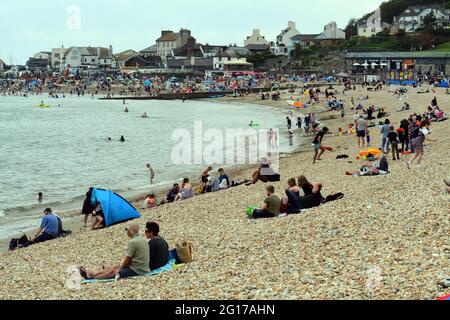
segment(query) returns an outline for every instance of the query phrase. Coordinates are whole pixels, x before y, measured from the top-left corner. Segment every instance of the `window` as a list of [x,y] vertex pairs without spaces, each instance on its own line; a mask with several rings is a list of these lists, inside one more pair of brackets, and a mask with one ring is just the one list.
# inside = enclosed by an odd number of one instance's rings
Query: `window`
[[93,59],[92,57],[91,62],[94,63],[95,61],[94,57]]

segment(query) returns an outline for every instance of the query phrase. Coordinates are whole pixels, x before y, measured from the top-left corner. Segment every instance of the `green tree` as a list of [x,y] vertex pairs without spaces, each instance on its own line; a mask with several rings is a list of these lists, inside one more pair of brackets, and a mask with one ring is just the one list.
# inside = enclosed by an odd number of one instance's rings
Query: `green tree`
[[430,12],[429,14],[424,17],[424,23],[426,27],[428,27],[432,25],[437,20],[434,14],[435,13]]

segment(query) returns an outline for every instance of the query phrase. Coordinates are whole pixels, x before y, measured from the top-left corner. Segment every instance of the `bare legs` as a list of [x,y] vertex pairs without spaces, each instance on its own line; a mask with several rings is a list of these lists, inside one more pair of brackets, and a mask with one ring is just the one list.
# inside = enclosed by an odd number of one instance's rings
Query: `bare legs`
[[[323,147],[319,147],[321,148],[316,150],[315,151],[313,162],[313,164],[315,164],[317,160],[322,160],[321,157],[325,152],[326,151]],[[320,149],[320,153],[319,152]]]
[[101,215],[96,215],[94,216],[93,217],[93,222],[92,229],[95,230],[103,228],[103,222],[104,220]]
[[407,160],[407,165],[409,169],[411,165],[412,165],[415,160],[417,160],[417,165],[419,166],[423,158],[423,154],[424,154],[423,150],[419,151],[420,150],[415,150],[415,153],[412,159],[408,161]]
[[80,271],[84,271],[88,279],[102,280],[105,279],[113,279],[120,270],[120,266],[111,267],[113,266],[107,266],[103,264],[102,266],[102,270],[98,272],[95,272],[86,270],[82,267],[80,267]]

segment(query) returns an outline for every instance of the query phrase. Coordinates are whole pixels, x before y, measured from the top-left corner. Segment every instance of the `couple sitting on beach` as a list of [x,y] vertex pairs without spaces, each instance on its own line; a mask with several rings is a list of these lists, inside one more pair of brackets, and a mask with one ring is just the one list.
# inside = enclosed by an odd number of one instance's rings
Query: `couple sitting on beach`
[[184,178],[181,186],[177,183],[174,184],[171,190],[167,193],[166,197],[161,203],[161,205],[172,203],[188,199],[193,197],[194,196],[194,192],[192,187],[188,178]]
[[67,231],[63,230],[62,220],[55,214],[54,214],[50,208],[44,209],[44,217],[43,217],[39,228],[35,236],[30,239],[25,235],[18,239],[12,239],[10,243],[9,250],[12,251],[18,248],[22,248],[27,247],[31,245],[48,241],[71,234],[71,231]]
[[231,182],[229,176],[225,172],[223,168],[218,169],[218,175],[217,177],[209,175],[213,169],[210,165],[202,174],[200,178],[201,183],[197,190],[199,194],[201,194],[220,191],[220,190],[224,190],[235,185]]
[[166,265],[169,260],[169,247],[166,241],[159,236],[159,225],[153,221],[146,224],[145,233],[147,240],[139,234],[140,228],[138,224],[131,224],[126,230],[127,236],[131,239],[128,243],[126,256],[123,260],[121,265],[115,266],[107,266],[105,262],[103,263],[100,271],[88,271],[83,267],[79,267],[80,274],[84,279],[89,280],[122,279],[145,275]]
[[278,216],[281,214],[299,214],[302,210],[314,208],[326,203],[341,199],[345,196],[341,193],[324,198],[321,194],[322,186],[320,183],[310,184],[304,175],[298,178],[298,184],[294,178],[288,179],[288,187],[285,191],[285,195],[281,199],[275,195],[275,190],[274,186],[268,186],[266,189],[267,193],[267,197],[260,209],[255,209],[248,213],[250,218],[254,219],[265,218],[273,218]]

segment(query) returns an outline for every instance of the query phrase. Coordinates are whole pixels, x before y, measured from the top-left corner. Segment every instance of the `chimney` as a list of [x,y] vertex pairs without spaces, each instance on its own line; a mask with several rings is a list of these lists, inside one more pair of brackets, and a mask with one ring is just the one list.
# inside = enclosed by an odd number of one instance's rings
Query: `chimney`
[[109,57],[112,58],[113,56],[113,48],[111,44],[109,47]]
[[293,29],[296,28],[296,23],[292,21],[289,21],[288,23],[288,27],[289,29]]
[[260,33],[260,29],[253,29],[253,35],[259,35]]

